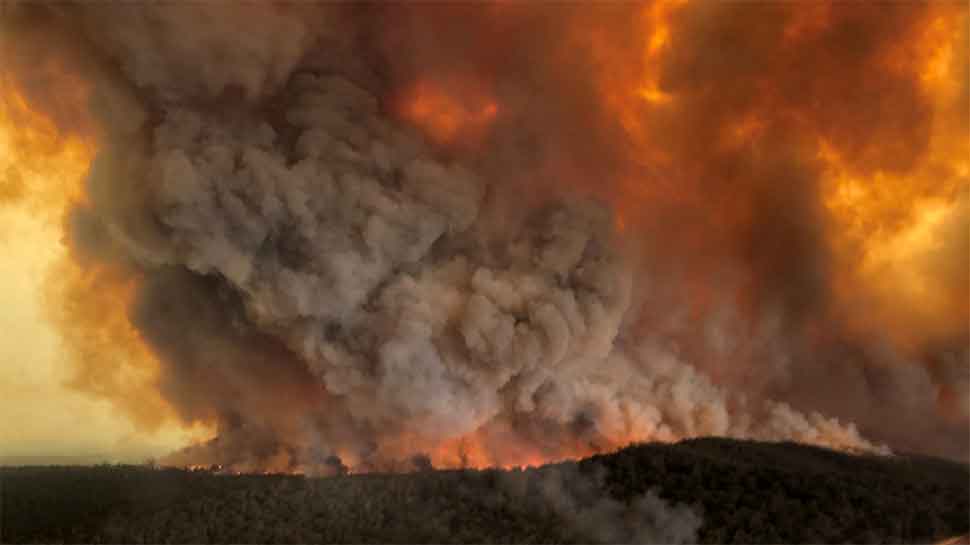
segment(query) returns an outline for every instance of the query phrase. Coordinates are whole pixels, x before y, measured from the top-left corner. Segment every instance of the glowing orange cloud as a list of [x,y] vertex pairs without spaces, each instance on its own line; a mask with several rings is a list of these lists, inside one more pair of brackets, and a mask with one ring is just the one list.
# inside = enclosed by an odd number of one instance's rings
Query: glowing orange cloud
[[428,80],[417,82],[410,91],[406,93],[401,112],[403,118],[417,127],[436,143],[440,145],[459,144],[472,141],[482,137],[499,112],[499,106],[495,101],[478,93],[453,90],[446,85]]
[[[48,272],[41,297],[48,318],[62,339],[68,364],[63,377],[76,390],[107,400],[143,429],[156,430],[175,415],[159,393],[157,383],[159,364],[128,320],[128,312],[139,278],[131,272],[85,262],[68,250]],[[86,118],[89,88],[69,72],[52,68],[47,74],[52,84],[64,90],[59,96],[60,105],[76,113],[76,125],[69,130],[59,127],[55,121],[31,105],[8,77],[0,78],[0,205],[40,214],[49,225],[63,234],[62,224],[69,209],[84,205],[86,199],[84,181],[98,146],[90,132],[92,121]]]
[[[94,154],[94,141],[75,134],[63,134],[53,121],[33,109],[19,92],[5,78],[0,81],[0,204],[27,206],[32,211],[44,210],[54,217],[59,216],[69,203],[83,199],[82,179]],[[78,102],[80,108],[86,96],[79,86],[73,100]]]

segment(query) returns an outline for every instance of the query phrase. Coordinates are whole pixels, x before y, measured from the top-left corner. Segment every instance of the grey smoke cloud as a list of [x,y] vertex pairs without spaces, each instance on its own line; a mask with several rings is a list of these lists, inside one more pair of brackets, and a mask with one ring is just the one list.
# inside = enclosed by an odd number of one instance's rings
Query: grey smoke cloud
[[[930,414],[937,381],[967,386],[958,356],[945,360],[934,379],[922,366],[883,365],[884,377],[844,370],[853,400],[825,400],[815,376],[828,364],[812,362],[800,337],[801,317],[825,309],[826,255],[813,253],[823,235],[817,209],[803,203],[812,198],[811,168],[796,173],[791,194],[764,196],[765,213],[750,263],[740,258],[717,264],[725,292],[741,283],[733,271],[751,268],[766,279],[771,298],[749,329],[729,299],[708,317],[692,318],[678,291],[678,266],[701,268],[708,262],[684,250],[616,232],[609,205],[548,178],[548,157],[576,152],[577,133],[554,134],[570,124],[564,109],[585,103],[589,89],[560,88],[564,97],[521,113],[522,127],[500,126],[476,156],[442,152],[389,113],[385,97],[425,53],[433,69],[449,64],[448,56],[404,39],[408,61],[395,66],[378,45],[362,45],[375,30],[367,9],[248,4],[237,9],[217,6],[71,6],[42,11],[53,32],[66,21],[78,21],[83,32],[74,42],[101,61],[88,75],[95,81],[92,111],[100,127],[98,155],[87,182],[88,201],[71,214],[71,239],[79,256],[128,266],[140,279],[131,319],[162,362],[160,389],[183,419],[217,421],[220,438],[178,453],[170,460],[280,469],[320,467],[335,453],[353,469],[407,458],[475,434],[492,463],[514,463],[521,443],[550,457],[642,440],[668,440],[705,435],[800,441],[836,447],[886,452],[887,448],[860,435],[852,420],[860,419],[881,438],[912,434],[887,432],[859,406],[884,394],[884,413]],[[571,177],[600,164],[606,177],[622,153],[606,151],[612,133],[585,117],[576,125],[595,141]],[[749,176],[756,187],[801,164],[784,155],[765,167],[722,156],[720,163]],[[536,155],[509,149],[512,133],[538,139]],[[791,246],[808,257],[804,267],[768,252]],[[519,97],[532,85],[515,81],[501,93]],[[545,52],[548,27],[528,46]],[[560,78],[537,60],[536,77]],[[866,356],[882,362],[896,356]]]

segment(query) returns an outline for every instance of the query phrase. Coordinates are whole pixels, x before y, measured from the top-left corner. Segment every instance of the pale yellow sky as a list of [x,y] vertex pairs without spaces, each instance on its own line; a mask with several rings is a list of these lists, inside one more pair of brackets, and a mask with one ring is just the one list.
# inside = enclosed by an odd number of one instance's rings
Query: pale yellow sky
[[[71,367],[58,333],[45,318],[42,296],[45,279],[52,264],[65,257],[66,249],[62,246],[58,205],[37,206],[37,195],[49,202],[53,191],[66,187],[64,176],[80,177],[84,165],[77,162],[77,157],[63,157],[64,153],[45,156],[42,161],[16,156],[10,141],[11,125],[0,123],[0,173],[8,174],[14,170],[29,194],[15,202],[0,202],[0,416],[0,463],[50,463],[61,457],[67,462],[128,461],[139,462],[150,456],[158,456],[186,444],[191,438],[189,432],[171,424],[152,434],[137,431],[126,416],[115,413],[109,403],[67,387]],[[9,177],[0,179],[0,184],[11,182]]]

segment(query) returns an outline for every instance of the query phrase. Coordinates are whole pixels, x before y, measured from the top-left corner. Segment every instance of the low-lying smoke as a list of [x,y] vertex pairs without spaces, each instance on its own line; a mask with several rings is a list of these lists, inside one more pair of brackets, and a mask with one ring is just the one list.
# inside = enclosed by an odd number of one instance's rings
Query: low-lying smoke
[[672,505],[661,498],[656,490],[649,490],[627,502],[622,502],[603,494],[606,472],[602,466],[594,466],[592,472],[580,472],[575,464],[558,464],[537,469],[535,477],[521,471],[510,471],[499,475],[499,487],[513,499],[520,501],[527,498],[530,478],[538,481],[538,492],[532,501],[538,501],[537,511],[547,509],[572,528],[576,534],[596,543],[659,543],[672,544],[695,543],[703,521],[700,508],[681,504]]

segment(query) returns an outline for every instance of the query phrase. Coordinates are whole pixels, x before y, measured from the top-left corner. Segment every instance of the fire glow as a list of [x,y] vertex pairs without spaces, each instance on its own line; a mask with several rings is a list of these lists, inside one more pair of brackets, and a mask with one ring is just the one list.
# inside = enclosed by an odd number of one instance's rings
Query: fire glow
[[439,145],[446,146],[455,144],[459,139],[466,143],[482,138],[490,125],[499,113],[499,106],[495,101],[472,93],[450,92],[446,85],[438,85],[429,81],[419,81],[406,96],[401,114],[404,119],[413,124]]

